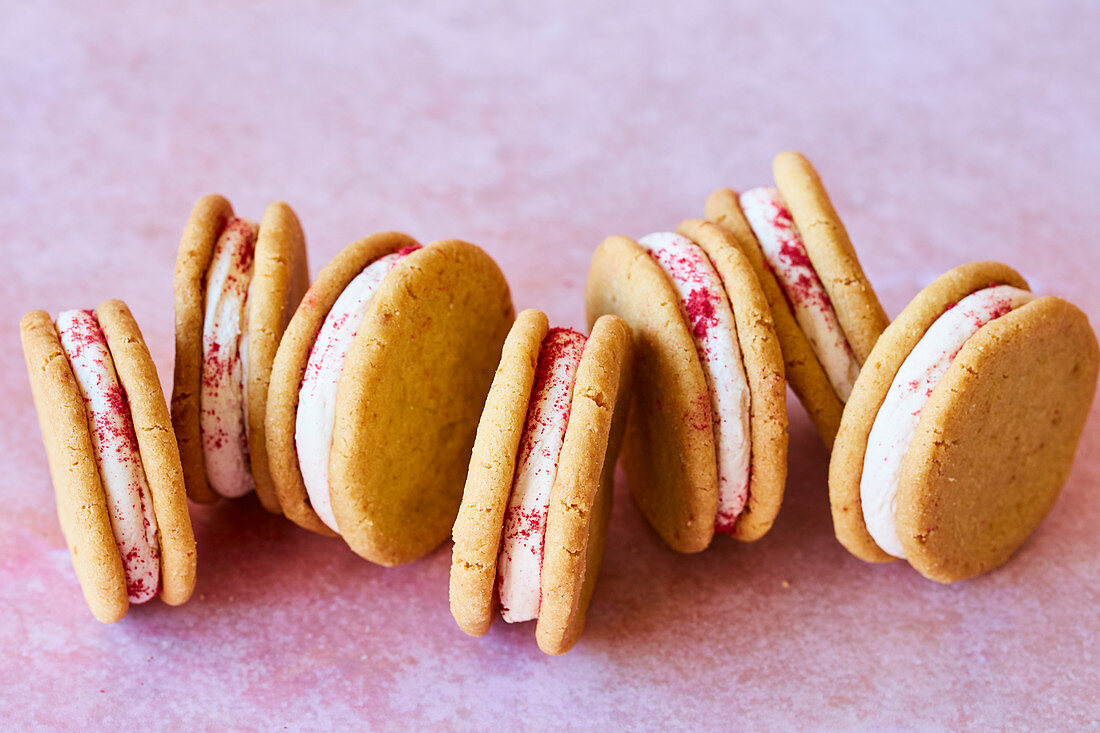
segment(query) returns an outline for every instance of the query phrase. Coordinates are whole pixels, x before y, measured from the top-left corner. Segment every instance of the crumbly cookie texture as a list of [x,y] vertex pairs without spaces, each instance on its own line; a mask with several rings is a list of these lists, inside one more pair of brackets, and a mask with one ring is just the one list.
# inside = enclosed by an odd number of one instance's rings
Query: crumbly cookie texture
[[500,360],[479,421],[460,508],[451,533],[454,541],[449,594],[452,614],[463,632],[477,637],[489,630],[497,606],[495,584],[505,513],[509,500],[519,446],[533,385],[540,346],[548,330],[548,320],[542,312],[529,308],[519,314],[506,339]]
[[458,510],[478,422],[514,313],[508,286],[497,264],[477,246],[457,240],[445,240],[431,244],[404,257],[394,266],[375,294],[347,356],[344,375],[339,383],[330,470],[332,508],[342,537],[356,553],[381,565],[396,565],[417,559],[449,537]]
[[763,252],[740,206],[738,193],[729,189],[718,189],[707,198],[705,209],[706,218],[722,227],[729,235],[752,267],[769,306],[775,330],[781,349],[785,377],[803,405],[826,445],[830,447],[840,423],[844,405],[834,390],[807,337],[799,326],[783,291],[773,272],[767,265]]
[[[248,427],[248,457],[258,497],[265,508],[276,513],[281,509],[272,484],[266,451],[266,420],[267,396],[272,364],[285,327],[308,286],[309,279],[304,237],[297,217],[287,204],[277,201],[268,206],[261,221],[255,247],[251,286],[248,293],[246,355],[248,368],[244,388],[246,413],[243,417]],[[212,503],[219,498],[208,483],[203,453],[200,421],[203,356],[204,284],[218,238],[234,214],[231,204],[220,195],[205,195],[195,204],[180,241],[173,284],[176,345],[171,414],[189,498],[200,503]]]
[[689,219],[680,224],[678,231],[702,246],[722,279],[733,310],[741,353],[750,390],[750,429],[751,451],[748,501],[735,523],[732,535],[743,542],[759,539],[771,528],[783,499],[786,479],[788,442],[786,400],[786,383],[782,353],[768,301],[749,259],[737,245],[737,240],[729,231],[713,223],[698,219]]
[[295,428],[300,386],[316,336],[332,306],[350,282],[370,263],[389,253],[417,245],[416,239],[391,231],[371,235],[348,245],[322,269],[301,300],[281,339],[272,365],[265,418],[265,437],[269,468],[276,497],[284,514],[298,525],[324,535],[333,536],[334,532],[323,523],[310,504],[299,466],[295,442]]
[[560,455],[547,518],[544,555],[541,577],[541,601],[536,629],[536,640],[541,650],[552,655],[565,653],[574,645],[582,632],[601,563],[611,511],[614,469],[625,416],[626,396],[629,390],[629,366],[632,346],[630,327],[622,320],[613,316],[604,316],[595,322],[576,375],[567,431]]
[[636,505],[653,528],[670,547],[679,552],[699,552],[707,547],[713,537],[718,495],[717,472],[709,392],[692,336],[680,307],[680,299],[657,263],[631,238],[616,236],[603,240],[592,257],[585,293],[589,323],[593,324],[601,314],[619,315],[632,329],[634,344],[633,396],[623,444],[623,463]]
[[[124,569],[109,518],[106,498],[95,457],[84,400],[49,314],[35,310],[23,317],[20,326],[24,354],[55,491],[60,524],[86,601],[96,619],[108,623],[122,619],[129,607]],[[196,561],[195,544],[186,503],[182,468],[167,408],[154,365],[136,323],[126,306],[118,300],[107,300],[96,309],[96,316],[111,356],[121,389],[125,392],[156,519],[160,561],[160,598],[173,606],[185,602],[194,590]]]
[[[986,324],[965,342],[922,408],[915,436],[904,457],[898,484],[896,518],[898,534],[910,565],[931,579],[946,583],[983,573],[1005,562],[1034,530],[1054,502],[1066,478],[1094,392],[1100,354],[1085,314],[1061,299],[1042,296]],[[969,293],[1000,284],[1026,289],[1028,284],[1012,269],[995,262],[977,262],[953,269],[922,290],[883,334],[867,360],[847,408],[830,462],[830,499],[837,538],[854,555],[873,563],[895,559],[876,545],[865,527],[860,500],[860,482],[868,437],[873,421],[902,363],[935,320]]]

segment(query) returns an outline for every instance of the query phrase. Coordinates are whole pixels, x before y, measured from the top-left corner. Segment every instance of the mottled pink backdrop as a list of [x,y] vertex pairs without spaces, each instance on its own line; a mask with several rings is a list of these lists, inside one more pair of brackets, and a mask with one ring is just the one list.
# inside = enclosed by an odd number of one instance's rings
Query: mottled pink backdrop
[[510,729],[581,728],[1081,728],[1099,717],[1100,422],[1095,408],[1066,489],[1047,521],[1007,567],[973,581],[942,588],[900,564],[871,567],[849,556],[833,539],[826,498],[826,456],[800,407],[792,406],[789,496],[772,533],[752,546],[720,539],[702,556],[675,556],[645,527],[620,480],[602,576],[581,643],[563,659],[538,653],[532,625],[496,626],[485,639],[466,638],[453,623],[447,605],[448,547],[408,567],[386,570],[361,561],[337,541],[316,537],[264,512],[253,499],[192,510],[200,550],[199,584],[192,602],[174,610],[155,601],[112,627],[95,623],[84,605],[61,537],[18,345],[17,320],[29,308],[89,307],[114,296],[130,303],[167,383],[172,359],[171,277],[179,233],[197,196],[217,190],[252,218],[277,197],[292,203],[307,232],[314,272],[350,240],[379,229],[402,229],[419,238],[463,237],[488,249],[510,279],[517,307],[540,306],[560,325],[583,325],[582,287],[591,250],[607,234],[641,235],[698,214],[710,189],[769,182],[771,154],[788,146],[805,151],[818,165],[888,311],[896,314],[923,283],[960,262],[994,257],[1022,269],[1037,291],[1067,296],[1100,321],[1096,211],[1100,195],[1100,87],[1095,46],[1100,17],[1096,3],[948,2],[824,10],[821,3],[669,3],[664,10],[595,9],[579,1],[536,12],[534,4],[354,3],[209,3],[168,10],[169,4],[6,2],[0,12],[0,307],[2,338],[0,492],[0,729],[40,726],[245,728]]

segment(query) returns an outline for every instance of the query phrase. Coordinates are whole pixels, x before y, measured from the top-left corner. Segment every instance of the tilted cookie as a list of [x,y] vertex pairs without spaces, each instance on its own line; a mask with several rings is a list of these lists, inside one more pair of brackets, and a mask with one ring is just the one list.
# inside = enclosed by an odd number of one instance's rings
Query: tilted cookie
[[505,337],[515,316],[508,287],[498,266],[478,247],[454,239],[423,246],[400,233],[379,233],[350,244],[321,271],[301,302],[285,332],[273,364],[266,419],[267,448],[276,495],[285,515],[301,526],[323,534],[339,534],[358,555],[385,566],[409,562],[432,550],[449,535],[458,507],[478,419]]
[[752,263],[769,302],[781,344],[788,379],[826,443],[831,446],[846,402],[860,368],[889,321],[864,273],[846,231],[809,160],[797,152],[781,152],[772,163],[776,187],[759,187],[739,194],[725,188],[714,192],[706,202],[706,217],[727,229]]
[[124,303],[108,299],[95,310],[71,310],[60,313],[55,324],[45,311],[31,311],[20,323],[24,355],[54,487],[60,523],[86,602],[97,620],[111,624],[126,615],[130,603],[144,603],[159,595],[167,604],[178,605],[190,598],[195,582],[196,548],[186,504],[182,469],[159,379],[140,331]]
[[202,503],[243,496],[254,489],[263,506],[271,512],[281,511],[271,481],[264,434],[267,396],[272,363],[283,331],[309,283],[304,236],[295,213],[284,202],[269,204],[259,225],[235,216],[229,202],[219,195],[207,195],[196,202],[180,242],[174,278],[176,352],[172,401],[172,417],[190,499]]
[[594,253],[585,290],[589,321],[608,313],[621,316],[633,330],[635,362],[633,398],[624,441],[623,462],[637,506],[662,538],[676,551],[693,552],[705,549],[718,531],[748,542],[760,537],[770,529],[782,500],[786,474],[787,424],[782,356],[767,301],[751,265],[729,232],[709,221],[686,220],[676,233],[655,233],[636,241],[620,236],[607,238]]
[[977,262],[947,272],[921,291],[882,335],[867,360],[848,401],[832,453],[829,486],[835,532],[840,543],[862,560],[879,563],[903,557],[924,576],[943,583],[968,578],[1002,565],[1027,538],[1051,508],[1065,482],[1094,393],[1098,366],[1098,345],[1084,313],[1059,297],[1035,297],[1015,270],[996,262]]
[[534,309],[521,312],[509,334],[479,423],[461,506],[453,531],[454,544],[450,582],[451,614],[465,633],[477,636],[487,633],[498,604],[506,622],[537,621],[536,637],[539,647],[549,655],[567,652],[580,636],[601,562],[611,508],[615,460],[621,435],[629,378],[631,333],[624,321],[612,315],[597,320],[588,339],[572,329],[548,328],[546,315]]

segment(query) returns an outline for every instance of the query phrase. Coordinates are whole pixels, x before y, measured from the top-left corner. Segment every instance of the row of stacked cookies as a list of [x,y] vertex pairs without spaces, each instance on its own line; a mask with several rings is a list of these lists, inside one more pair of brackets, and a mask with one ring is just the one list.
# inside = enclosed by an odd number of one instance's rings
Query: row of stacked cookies
[[596,249],[585,292],[591,335],[552,327],[538,310],[514,314],[508,287],[497,265],[475,245],[451,239],[424,246],[399,233],[374,234],[347,247],[309,284],[304,235],[290,207],[273,203],[258,225],[236,216],[227,200],[209,195],[196,204],[181,241],[175,276],[176,354],[171,419],[152,362],[126,305],[110,300],[94,311],[32,312],[22,320],[24,348],[65,534],[89,606],[100,621],[119,620],[133,601],[185,602],[194,585],[196,553],[183,492],[199,503],[256,493],[264,507],[321,534],[337,535],[362,557],[385,566],[412,561],[454,536],[450,609],[464,632],[484,634],[498,608],[507,621],[537,620],[537,643],[547,653],[566,652],[580,635],[603,553],[619,442],[634,501],[662,540],[681,553],[704,550],[717,532],[750,542],[769,531],[782,501],[787,467],[786,388],[788,380],[833,453],[828,484],[837,538],[868,562],[905,558],[925,576],[946,582],[976,575],[1004,562],[1045,516],[1065,480],[1097,381],[1097,344],[1084,314],[1060,298],[1034,298],[1019,274],[997,263],[975,263],[952,270],[922,291],[890,324],[815,171],[801,154],[781,153],[775,160],[775,187],[713,193],[701,218],[643,238],[610,237]]

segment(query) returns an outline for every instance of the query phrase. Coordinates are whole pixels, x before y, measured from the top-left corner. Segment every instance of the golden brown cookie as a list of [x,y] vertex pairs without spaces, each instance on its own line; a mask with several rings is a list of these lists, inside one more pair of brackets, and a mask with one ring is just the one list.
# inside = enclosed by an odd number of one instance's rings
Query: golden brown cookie
[[890,322],[864,273],[846,230],[835,210],[815,169],[801,153],[785,151],[776,155],[772,166],[777,189],[786,202],[801,236],[808,255],[829,297],[848,342],[860,364],[865,361],[880,334]]
[[393,252],[417,245],[416,240],[394,231],[370,235],[347,246],[323,268],[302,299],[284,333],[273,362],[269,386],[265,432],[270,473],[277,498],[284,514],[300,526],[325,535],[334,535],[311,507],[299,466],[294,436],[300,386],[314,341],[334,303],[350,282],[371,262]]
[[196,579],[196,546],[187,505],[182,468],[167,406],[156,369],[137,325],[126,305],[121,300],[107,300],[96,309],[96,315],[112,356],[119,381],[126,394],[157,521],[161,568],[160,598],[170,605],[181,605],[190,598]]
[[[248,382],[245,386],[249,435],[249,456],[258,499],[270,511],[280,511],[272,486],[267,465],[264,420],[271,365],[284,328],[309,283],[304,237],[296,215],[284,202],[269,204],[260,225],[254,252],[252,281],[246,306],[248,323]],[[201,197],[193,209],[180,242],[173,285],[175,306],[176,344],[172,402],[172,418],[183,466],[188,496],[196,502],[209,503],[219,498],[207,481],[200,426],[205,280],[218,238],[234,214],[230,203],[218,194]]]
[[[787,151],[778,154],[772,163],[776,186],[788,206],[809,258],[831,302],[841,327],[858,362],[863,363],[878,337],[889,321],[863,271],[843,224],[837,215],[817,173],[807,159],[799,153]],[[738,195],[729,189],[721,189],[711,194],[706,203],[706,217],[728,229],[755,269],[769,302],[783,351],[787,377],[825,442],[830,448],[845,405],[831,385],[808,340],[796,321],[786,297],[767,264],[759,244],[741,209]]]
[[536,639],[541,651],[557,656],[571,649],[581,634],[602,559],[611,510],[614,470],[622,429],[614,423],[623,423],[626,401],[620,397],[629,392],[629,365],[632,337],[629,326],[616,316],[604,316],[597,320],[586,344],[576,376],[567,429],[550,498],[541,577],[541,601],[536,628]]
[[[966,342],[922,408],[916,433],[903,460],[897,495],[897,529],[907,559],[922,575],[941,582],[960,580],[985,572],[1005,562],[1032,532],[1051,507],[1065,480],[1094,393],[1099,357],[1095,337],[1083,313],[1061,299],[1042,296],[984,325]],[[978,290],[1002,283],[1025,289],[1028,285],[1013,269],[990,261],[956,267],[923,289],[887,329],[870,354],[849,400],[830,464],[830,497],[837,539],[856,556],[872,562],[895,559],[877,546],[865,526],[860,499],[860,481],[870,429],[899,368],[934,321],[956,302]]]
[[[447,239],[408,253],[395,264],[375,291],[349,350],[336,395],[336,418],[329,464],[330,498],[341,537],[360,555],[378,564],[391,565],[412,561],[436,547],[449,534],[458,506],[477,423],[506,334],[514,316],[508,287],[498,267],[481,249],[464,242]],[[331,535],[310,504],[299,466],[294,439],[299,389],[315,336],[332,306],[349,282],[372,261],[390,252],[415,246],[415,241],[401,234],[385,233],[362,239],[339,254],[310,288],[287,329],[273,365],[267,417],[268,453],[277,494],[287,516],[304,527]]]
[[[610,316],[599,319],[585,345],[575,379],[566,431],[551,492],[546,522],[536,638],[540,648],[548,654],[561,654],[569,650],[580,636],[599,568],[610,515],[615,459],[624,424],[629,386],[631,334],[623,320]],[[487,633],[497,604],[496,591],[497,569],[507,508],[514,480],[519,443],[525,427],[542,342],[547,333],[547,320],[540,311],[522,311],[510,332],[479,425],[459,515],[455,523],[450,588],[451,611],[462,630],[471,635]]]
[[548,330],[546,315],[532,308],[519,313],[506,339],[499,364],[479,422],[460,508],[451,533],[454,541],[449,595],[452,614],[463,632],[479,637],[488,631],[496,607],[495,582],[503,523],[512,485],[517,454],[534,381],[540,346]]
[[750,391],[750,425],[751,455],[749,492],[747,502],[734,527],[733,536],[743,542],[761,538],[771,527],[782,503],[786,480],[788,435],[787,431],[786,390],[782,353],[767,299],[750,262],[738,247],[736,240],[728,231],[713,223],[697,219],[689,219],[680,224],[677,231],[697,243],[705,251],[725,285],[737,327],[737,335]]
[[705,216],[728,231],[755,271],[772,313],[774,325],[783,355],[785,377],[802,403],[819,433],[829,447],[840,424],[844,404],[837,395],[815,354],[808,339],[798,324],[780,285],[765,260],[763,252],[740,206],[738,193],[729,189],[719,189],[708,197],[705,207]]
[[[714,534],[718,482],[710,396],[680,297],[659,265],[636,242],[624,237],[611,237],[602,243],[594,255],[585,292],[590,321],[607,312],[621,316],[633,329],[635,351],[633,400],[623,448],[624,464],[636,502],[659,535],[676,551],[693,552],[707,548]],[[770,529],[781,503],[785,484],[787,436],[783,359],[767,299],[748,258],[738,248],[735,237],[724,228],[701,220],[686,220],[678,231],[701,247],[720,276],[734,314],[738,342],[750,392],[750,480],[747,504],[735,522],[732,536],[745,541],[757,539]]]
[[[86,602],[97,619],[107,624],[122,619],[129,607],[125,573],[108,514],[107,502],[95,454],[85,401],[51,318],[43,311],[32,311],[22,318],[20,327],[26,364],[55,491],[60,522]],[[128,309],[119,301],[105,301],[96,312],[119,382],[126,397],[158,527],[162,599],[173,606],[189,599],[195,582],[195,545],[184,495],[181,466],[159,379],[139,330]]]
[[634,342],[633,396],[623,444],[622,459],[636,504],[652,527],[671,548],[680,552],[699,552],[708,546],[713,536],[718,497],[717,467],[709,391],[687,322],[679,306],[679,297],[658,264],[632,239],[615,235],[604,240],[593,255],[585,290],[588,319],[592,325],[603,314],[619,315],[632,329]]
[[448,538],[458,509],[478,421],[514,312],[507,283],[495,262],[476,246],[457,240],[441,240],[408,255],[398,262],[377,290],[349,352],[337,395],[337,413],[330,464],[332,506],[343,538],[359,555],[385,566],[416,560]]
[[275,202],[268,206],[262,219],[256,245],[253,278],[248,301],[248,320],[249,324],[247,402],[249,437],[248,448],[257,497],[268,511],[279,513],[281,509],[270,475],[267,456],[265,429],[266,405],[272,364],[285,328],[309,286],[308,263],[304,237],[297,217],[288,205],[282,202]]

